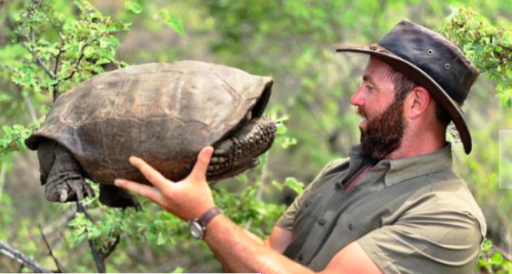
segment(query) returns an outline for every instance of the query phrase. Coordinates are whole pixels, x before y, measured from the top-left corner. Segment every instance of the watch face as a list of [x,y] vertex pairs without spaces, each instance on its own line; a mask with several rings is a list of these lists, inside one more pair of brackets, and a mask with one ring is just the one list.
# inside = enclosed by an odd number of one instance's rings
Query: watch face
[[198,239],[202,239],[203,235],[203,229],[201,225],[197,222],[193,221],[194,222],[190,222],[189,226],[190,230],[191,233],[194,238]]

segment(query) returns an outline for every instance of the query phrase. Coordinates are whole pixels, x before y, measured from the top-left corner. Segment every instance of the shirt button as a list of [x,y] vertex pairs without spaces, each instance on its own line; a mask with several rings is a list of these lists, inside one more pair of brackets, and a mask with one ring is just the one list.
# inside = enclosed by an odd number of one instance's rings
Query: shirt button
[[303,254],[301,254],[303,253],[299,254],[298,259],[300,261],[304,260],[303,259]]
[[353,229],[353,225],[351,222],[348,226],[348,229],[352,231]]
[[327,220],[326,222],[326,219],[323,219],[323,218],[319,220],[318,223],[318,224],[322,226],[326,224]]
[[305,203],[305,207],[308,208],[309,206],[309,202],[306,201]]

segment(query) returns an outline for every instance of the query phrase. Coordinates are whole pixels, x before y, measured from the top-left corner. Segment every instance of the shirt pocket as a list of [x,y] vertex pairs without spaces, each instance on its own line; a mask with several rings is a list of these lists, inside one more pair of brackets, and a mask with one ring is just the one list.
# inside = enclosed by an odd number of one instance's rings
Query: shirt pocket
[[366,234],[367,232],[366,228],[360,225],[357,218],[349,213],[343,213],[334,221],[332,231],[324,241],[318,252],[312,260],[310,266],[313,269],[318,271],[323,270],[340,251],[348,245]]
[[302,231],[306,228],[312,226],[316,220],[317,217],[315,216],[314,212],[317,208],[318,207],[318,203],[315,199],[311,199],[314,197],[307,197],[302,204],[296,214],[294,221],[293,227],[294,231]]

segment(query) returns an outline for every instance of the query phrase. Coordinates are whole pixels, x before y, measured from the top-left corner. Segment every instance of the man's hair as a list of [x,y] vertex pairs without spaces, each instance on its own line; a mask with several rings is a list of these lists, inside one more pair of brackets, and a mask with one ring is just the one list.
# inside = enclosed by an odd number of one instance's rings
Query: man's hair
[[[407,94],[417,86],[417,84],[405,75],[399,71],[390,66],[387,75],[394,85],[395,100],[404,100]],[[451,118],[447,112],[436,102],[434,101],[436,105],[435,108],[436,119],[441,125],[445,127],[451,122]]]

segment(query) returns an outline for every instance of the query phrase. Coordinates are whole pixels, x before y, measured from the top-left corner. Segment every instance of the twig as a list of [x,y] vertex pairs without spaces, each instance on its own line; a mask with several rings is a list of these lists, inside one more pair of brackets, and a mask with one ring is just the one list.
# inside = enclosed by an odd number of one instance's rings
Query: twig
[[[25,44],[26,43],[21,42],[20,44],[30,53],[35,60],[37,65],[44,70],[47,75],[53,80],[55,79],[55,77],[46,66],[42,60],[37,56],[36,52]],[[26,39],[30,39],[25,33],[24,36]],[[28,40],[31,42],[33,41]]]
[[512,51],[512,47],[508,46],[505,46],[501,44],[498,44],[498,46],[508,50],[511,51]]
[[73,218],[76,211],[77,210],[73,208],[69,208],[65,213],[59,214],[60,218],[47,225],[43,229],[43,233],[49,237],[51,238],[51,234],[52,235],[56,232],[58,228],[68,223]]
[[481,73],[487,72],[489,70],[493,68],[495,68],[506,63],[510,61],[512,61],[512,58],[505,58],[500,61],[490,65],[486,67],[481,70]]
[[[61,45],[63,40],[61,35],[59,35],[60,39],[59,44],[59,51],[57,55],[55,57],[55,63],[54,72],[53,70],[54,75],[57,75],[58,71],[58,68],[60,64],[60,58],[62,54],[63,52],[64,54],[64,50],[63,50]],[[59,32],[62,31],[61,29]]]
[[[101,273],[106,273],[106,269],[103,261],[102,258],[101,250],[98,249],[95,243],[92,239],[89,239],[88,241],[91,251],[92,255],[97,267],[98,272]],[[92,221],[90,222],[94,222],[94,221],[86,209],[80,201],[77,201],[76,205],[77,207],[77,212],[83,213],[86,217],[88,219]]]
[[[20,93],[23,98],[31,119],[34,122],[38,122],[37,114],[36,113],[31,100],[30,97],[22,92],[23,88],[23,87],[17,84],[16,85],[17,89],[18,87],[18,92]],[[17,69],[11,66],[4,64],[0,62],[0,67],[4,67],[12,71],[12,72],[21,74],[21,72]]]
[[57,259],[54,255],[50,245],[47,240],[43,232],[42,227],[40,224],[39,227],[40,234],[42,238],[45,243],[48,250],[50,256],[52,257],[57,268],[57,272],[59,273],[63,273],[63,271],[62,271],[59,263]]
[[73,70],[67,77],[63,78],[62,82],[63,81],[65,81],[71,79],[77,71],[81,62],[85,56],[84,52],[86,48],[90,46],[93,43],[99,41],[96,39],[91,40],[91,41],[84,44],[83,45],[80,50],[80,55],[74,65]]
[[40,58],[36,53],[33,47],[35,42],[34,31],[32,26],[28,27],[30,28],[30,33],[27,32],[27,27],[28,19],[34,12],[36,5],[42,3],[42,1],[32,1],[32,5],[28,8],[26,16],[26,20],[23,23],[21,32],[23,36],[31,45],[31,47],[30,47],[23,42],[20,43],[32,56],[35,60],[37,65],[44,70],[47,75],[54,81],[55,77],[49,69]]
[[109,246],[109,250],[105,254],[105,259],[111,255],[111,254],[115,249],[119,243],[121,238],[120,237],[119,235],[118,235],[115,240],[114,243]]
[[37,123],[38,121],[38,119],[35,110],[31,101],[30,97],[22,92],[21,91],[21,87],[19,87],[20,89],[20,93],[22,94],[24,101],[24,102],[26,106],[30,116],[33,122]]
[[23,254],[6,243],[0,241],[0,254],[1,254],[22,264],[22,268],[27,267],[31,269],[32,271],[40,273],[53,273],[43,267],[38,263],[31,258],[28,257]]
[[[54,89],[53,98],[54,102],[58,97],[60,94],[59,93],[58,86],[59,86],[61,82],[69,80],[73,77],[78,70],[81,62],[82,62],[85,56],[84,51],[90,44],[94,43],[98,39],[93,39],[90,43],[86,43],[81,47],[80,51],[80,55],[74,65],[71,73],[67,76],[66,77],[59,80],[53,85]],[[56,58],[55,69],[56,72],[57,70],[60,56],[63,51],[59,49],[59,53]]]
[[[268,176],[268,167],[267,169],[269,157],[269,153],[268,153],[263,157],[266,157],[266,163],[262,168],[261,174],[260,177],[260,183],[257,190],[256,199],[258,200],[262,200],[264,188],[266,184],[265,183],[266,180]],[[250,218],[246,223],[245,228],[247,230],[249,230],[252,225],[253,219],[254,218]]]
[[[91,251],[97,267],[99,273],[106,273],[105,261],[111,254],[115,250],[117,246],[120,241],[120,236],[117,236],[114,242],[109,244],[106,252],[103,252],[96,244],[92,239],[88,240]],[[84,213],[87,219],[91,220],[91,222],[95,222],[94,221],[86,209],[86,208],[81,202],[77,202],[77,212]]]
[[[0,62],[0,67],[3,67],[8,69],[14,73],[23,74],[23,73],[14,67],[11,66]],[[36,81],[39,85],[40,84],[40,80],[36,79]],[[16,86],[21,87],[21,85],[15,84]]]
[[512,257],[509,252],[508,252],[505,250],[497,246],[493,246],[493,249],[498,252],[501,253],[501,254],[505,260],[510,261],[512,261]]
[[2,63],[0,63],[0,67],[3,67],[8,69],[15,73],[20,73],[21,75],[21,72],[17,69],[16,68],[6,64]]
[[3,159],[0,169],[0,205],[1,203],[3,193],[3,189],[5,181],[6,165],[5,159],[4,161]]

